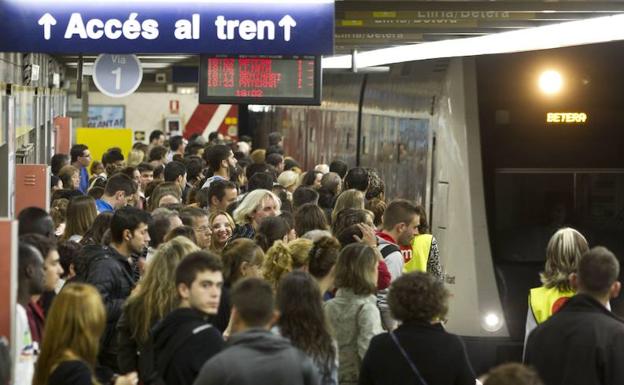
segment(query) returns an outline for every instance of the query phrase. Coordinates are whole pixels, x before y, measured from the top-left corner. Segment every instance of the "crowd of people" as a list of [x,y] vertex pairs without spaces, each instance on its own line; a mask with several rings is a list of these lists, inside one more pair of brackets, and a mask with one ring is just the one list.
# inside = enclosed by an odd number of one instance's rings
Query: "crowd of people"
[[[249,141],[226,142],[218,135],[169,138],[159,131],[152,132],[148,144],[136,143],[128,155],[113,147],[98,160],[92,160],[88,146],[76,143],[68,154],[55,154],[51,161],[51,211],[30,207],[19,213],[19,274],[13,371],[15,385],[100,384],[238,385],[253,384],[364,384],[475,384],[477,380],[460,338],[443,329],[449,298],[436,239],[429,233],[425,209],[411,201],[384,197],[384,182],[374,169],[352,167],[339,160],[304,171],[294,158],[285,156],[280,133],[270,133],[268,148],[253,149]],[[561,287],[565,294],[584,293],[577,306],[594,307],[598,293],[602,302],[620,288],[605,269],[615,267],[608,251],[585,248],[574,255],[574,263],[547,265],[545,284],[554,288],[574,272],[573,283]],[[528,340],[526,360],[541,371],[552,363],[543,344],[557,336],[549,336],[548,321],[538,313]],[[489,372],[485,385],[540,385],[538,374],[521,364],[508,364]],[[603,342],[619,343],[622,327],[615,318],[605,322]],[[544,377],[547,385],[579,382],[559,382],[550,374]],[[620,379],[614,366],[609,369],[614,379]],[[609,361],[607,352],[599,357]]]

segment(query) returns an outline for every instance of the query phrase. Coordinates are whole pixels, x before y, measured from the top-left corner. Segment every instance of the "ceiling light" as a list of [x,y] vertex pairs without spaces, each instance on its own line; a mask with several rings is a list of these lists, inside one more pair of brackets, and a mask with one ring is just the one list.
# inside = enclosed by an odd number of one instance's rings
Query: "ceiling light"
[[347,54],[348,55],[341,55],[329,57],[322,57],[322,69],[350,69],[352,66],[352,56]]
[[[487,35],[477,37],[429,42],[374,50],[365,52],[357,53],[357,64],[358,68],[438,58],[457,57],[530,51],[624,40],[624,14],[580,20]],[[351,63],[350,54],[322,59],[330,65],[335,66],[326,68],[348,68],[346,63]]]

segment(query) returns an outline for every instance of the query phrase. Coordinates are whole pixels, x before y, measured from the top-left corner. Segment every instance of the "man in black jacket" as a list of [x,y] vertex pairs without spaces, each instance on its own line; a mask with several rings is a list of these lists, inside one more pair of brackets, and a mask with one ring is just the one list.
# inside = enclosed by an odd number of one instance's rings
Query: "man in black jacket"
[[181,261],[176,269],[176,285],[181,302],[180,307],[169,314],[152,331],[154,362],[157,375],[166,385],[188,385],[192,384],[204,363],[223,348],[224,342],[220,332],[207,321],[208,317],[217,313],[223,284],[222,265],[219,257],[211,253],[202,251],[189,254]]
[[577,288],[577,294],[569,299],[558,312],[545,322],[537,327],[528,337],[525,359],[526,363],[535,367],[546,385],[609,385],[624,384],[624,321],[610,312],[607,308],[610,299],[619,296],[621,285],[617,280],[619,273],[619,264],[615,256],[605,247],[595,247],[584,254],[580,260],[577,273],[572,274],[570,278],[572,286]]
[[117,372],[117,349],[116,326],[118,320],[121,315],[124,302],[130,294],[136,283],[133,266],[132,254],[141,254],[150,240],[148,229],[151,218],[148,213],[132,207],[126,207],[117,210],[112,217],[110,228],[111,236],[111,242],[109,247],[94,246],[87,251],[90,255],[85,274],[85,281],[95,286],[101,294],[107,313],[107,324],[101,343],[99,358],[100,364]]
[[273,291],[269,283],[257,278],[246,278],[235,284],[232,293],[232,330],[234,334],[228,341],[228,348],[208,361],[202,368],[193,385],[316,385],[320,383],[316,369],[312,361],[306,354],[292,346],[289,340],[273,333],[269,330],[277,317],[274,307]]

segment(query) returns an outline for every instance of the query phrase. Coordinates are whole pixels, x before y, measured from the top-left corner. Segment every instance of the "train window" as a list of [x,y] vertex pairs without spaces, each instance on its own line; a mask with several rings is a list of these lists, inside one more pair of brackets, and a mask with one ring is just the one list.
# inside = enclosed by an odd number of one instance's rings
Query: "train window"
[[594,171],[578,170],[498,170],[495,179],[495,207],[494,228],[496,233],[495,254],[497,259],[515,261],[544,261],[547,242],[557,229],[568,226],[575,228],[585,235],[591,245],[604,245],[620,256],[624,250],[624,242],[621,237],[624,227],[624,170],[598,170]]

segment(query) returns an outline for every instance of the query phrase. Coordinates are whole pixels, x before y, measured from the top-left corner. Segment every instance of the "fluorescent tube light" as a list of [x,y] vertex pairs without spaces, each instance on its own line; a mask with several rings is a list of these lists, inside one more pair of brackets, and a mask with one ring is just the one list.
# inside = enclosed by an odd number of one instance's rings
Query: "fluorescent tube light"
[[329,57],[322,57],[322,69],[351,69],[352,65],[352,56],[349,54],[345,55],[341,55]]
[[[567,22],[513,31],[491,34],[477,37],[447,40],[380,49],[357,53],[356,62],[357,68],[385,65],[404,62],[442,58],[518,52],[539,50],[624,40],[624,14]],[[323,58],[323,68],[351,68],[351,55],[344,55],[335,57]]]

